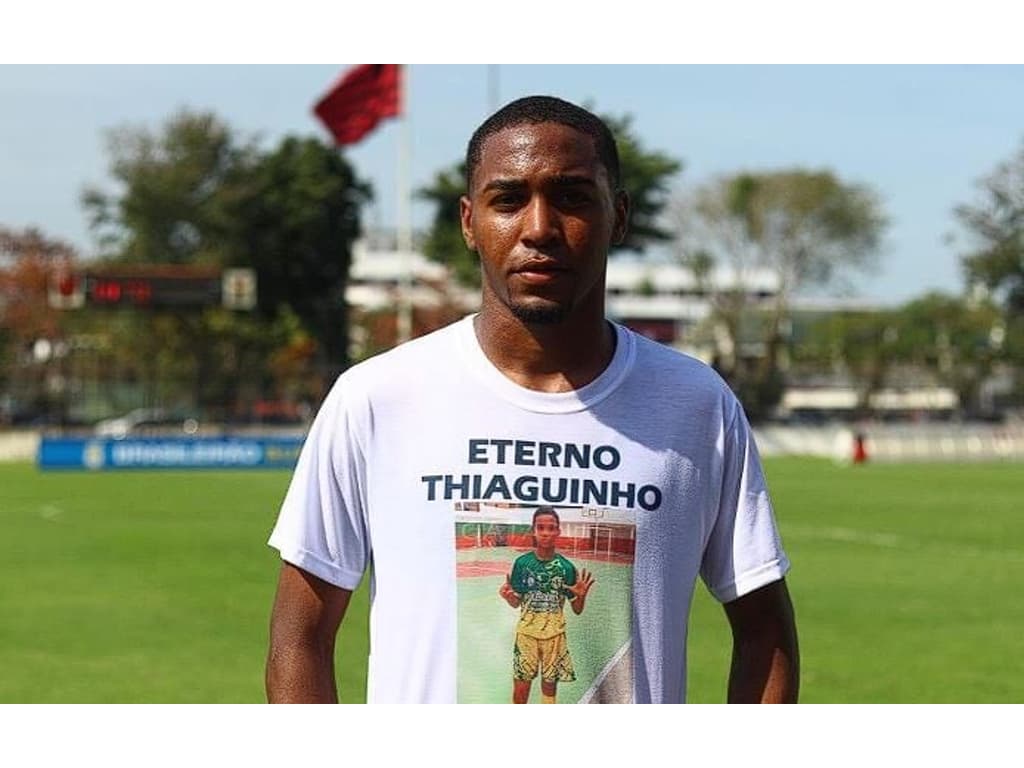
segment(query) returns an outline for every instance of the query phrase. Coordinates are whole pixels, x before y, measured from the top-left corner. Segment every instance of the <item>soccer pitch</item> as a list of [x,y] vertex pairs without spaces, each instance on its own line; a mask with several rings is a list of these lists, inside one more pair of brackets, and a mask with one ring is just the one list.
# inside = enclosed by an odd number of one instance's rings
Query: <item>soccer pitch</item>
[[[0,465],[0,702],[262,702],[268,619],[278,568],[277,555],[265,545],[288,480],[288,472],[190,472],[44,473],[24,465]],[[1020,464],[837,466],[821,459],[778,459],[765,462],[783,537],[794,566],[788,579],[799,622],[802,663],[802,702],[1024,702],[1024,679],[1016,672],[1024,626],[1024,602],[1017,596],[1024,577],[1024,468]],[[723,702],[730,652],[729,632],[721,609],[699,584],[690,625],[689,697],[692,702]],[[365,680],[367,594],[362,588],[353,600],[337,646],[339,693],[344,701],[362,701]]]

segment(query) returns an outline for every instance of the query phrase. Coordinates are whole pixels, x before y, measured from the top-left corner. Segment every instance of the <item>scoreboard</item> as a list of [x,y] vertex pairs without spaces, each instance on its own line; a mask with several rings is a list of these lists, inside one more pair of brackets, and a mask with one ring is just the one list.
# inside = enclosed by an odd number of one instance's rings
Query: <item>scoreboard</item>
[[86,304],[93,306],[170,307],[203,307],[220,303],[221,282],[219,277],[137,277],[94,275],[85,274],[83,287]]
[[223,306],[231,309],[250,310],[256,304],[256,277],[252,269],[227,269],[171,265],[133,266],[59,273],[52,276],[49,288],[49,304],[55,308],[72,309],[88,306],[93,307],[151,309],[196,309],[211,306]]

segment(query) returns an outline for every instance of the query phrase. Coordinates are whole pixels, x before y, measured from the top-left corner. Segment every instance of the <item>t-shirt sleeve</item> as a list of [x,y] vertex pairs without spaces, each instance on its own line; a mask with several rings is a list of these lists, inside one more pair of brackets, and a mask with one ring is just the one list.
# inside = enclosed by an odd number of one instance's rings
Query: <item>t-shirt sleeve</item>
[[525,582],[525,568],[523,564],[523,557],[521,556],[515,560],[509,579],[511,587],[517,594],[522,595],[528,590]]
[[722,484],[717,512],[704,552],[701,567],[701,577],[715,598],[724,604],[783,577],[791,565],[782,547],[769,494],[751,428],[739,403],[735,402],[731,420],[723,432],[721,441],[722,471]]
[[282,559],[330,583],[348,590],[356,589],[369,562],[371,548],[365,501],[365,456],[360,444],[358,400],[342,377],[332,389],[317,415],[303,446],[269,543],[279,551]]

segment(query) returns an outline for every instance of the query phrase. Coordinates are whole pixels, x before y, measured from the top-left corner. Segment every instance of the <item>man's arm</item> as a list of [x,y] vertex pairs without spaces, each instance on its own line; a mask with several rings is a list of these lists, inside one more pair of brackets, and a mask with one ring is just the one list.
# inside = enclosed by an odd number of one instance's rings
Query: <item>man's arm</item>
[[270,645],[265,677],[267,698],[269,703],[338,703],[333,662],[336,635],[352,592],[328,583],[286,562],[281,571],[270,624]]
[[723,605],[733,633],[733,654],[728,689],[728,703],[795,703],[798,697],[799,685],[799,652],[793,608],[785,581],[781,579]]

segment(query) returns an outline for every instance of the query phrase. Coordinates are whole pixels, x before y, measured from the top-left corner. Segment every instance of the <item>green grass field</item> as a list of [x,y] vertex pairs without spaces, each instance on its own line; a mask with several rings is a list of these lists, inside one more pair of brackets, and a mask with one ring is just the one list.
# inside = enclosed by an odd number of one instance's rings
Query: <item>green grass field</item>
[[[28,465],[0,465],[0,702],[261,702],[268,618],[278,567],[277,555],[265,543],[289,477],[285,472],[201,472],[43,473]],[[789,579],[799,622],[803,669],[801,700],[809,702],[1024,702],[1024,678],[1019,673],[1024,604],[1017,591],[1024,585],[1024,467],[1018,464],[838,467],[826,461],[787,458],[766,463],[786,547],[795,565]],[[690,701],[723,702],[730,638],[721,608],[699,586],[690,628]],[[338,646],[339,692],[344,701],[361,701],[365,684],[367,597],[362,589],[353,601]]]

